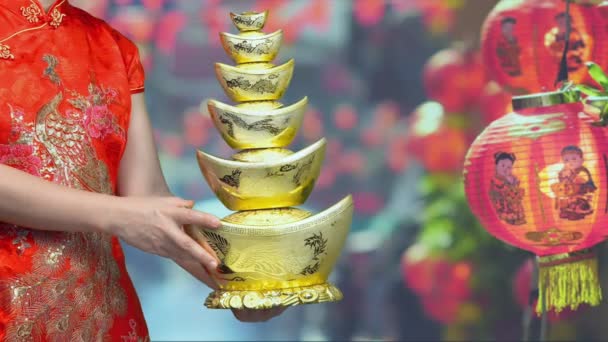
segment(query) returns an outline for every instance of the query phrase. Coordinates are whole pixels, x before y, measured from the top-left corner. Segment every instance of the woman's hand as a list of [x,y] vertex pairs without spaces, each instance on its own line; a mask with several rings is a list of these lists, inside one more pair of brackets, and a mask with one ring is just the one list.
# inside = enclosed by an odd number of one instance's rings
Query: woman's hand
[[109,219],[114,221],[109,224],[109,232],[117,236],[129,244],[143,251],[172,259],[183,267],[192,270],[195,262],[210,270],[217,268],[217,260],[182,230],[183,225],[190,224],[212,229],[221,227],[220,220],[211,215],[191,209],[194,202],[174,197],[122,197],[118,202],[117,215]]
[[264,322],[268,321],[273,318],[282,314],[287,308],[285,307],[278,307],[274,308],[265,310],[253,310],[245,309],[237,310],[233,309],[232,311],[234,315],[239,321],[252,323],[259,322]]

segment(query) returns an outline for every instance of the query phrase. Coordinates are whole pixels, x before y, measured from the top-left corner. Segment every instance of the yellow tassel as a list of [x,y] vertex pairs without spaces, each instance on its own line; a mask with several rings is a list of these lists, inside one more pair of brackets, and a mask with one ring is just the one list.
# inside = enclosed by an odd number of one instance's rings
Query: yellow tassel
[[548,312],[552,310],[559,312],[568,307],[574,311],[581,304],[588,304],[592,306],[598,305],[602,298],[601,288],[598,276],[598,264],[596,256],[590,251],[586,250],[581,252],[556,255],[545,257],[539,257],[539,297],[536,310],[538,314],[542,314],[542,305],[543,295],[546,302],[545,308]]

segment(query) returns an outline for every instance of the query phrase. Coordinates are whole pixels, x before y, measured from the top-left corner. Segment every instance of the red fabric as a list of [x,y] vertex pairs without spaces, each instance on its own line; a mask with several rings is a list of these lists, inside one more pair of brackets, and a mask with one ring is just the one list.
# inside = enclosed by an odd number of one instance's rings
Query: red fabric
[[608,136],[605,128],[591,125],[594,119],[585,113],[582,103],[569,104],[526,109],[509,114],[494,122],[484,130],[470,148],[465,163],[464,179],[466,194],[472,210],[486,229],[497,238],[514,246],[542,256],[573,252],[594,246],[605,239],[608,220],[607,182],[608,178]]
[[[125,148],[131,108],[131,94],[144,91],[144,74],[135,45],[104,22],[71,5],[66,1],[57,1],[46,14],[37,0],[0,0],[0,110],[0,162],[61,185],[100,193],[115,194],[119,163]],[[147,328],[138,299],[126,270],[122,251],[117,238],[97,233],[67,233],[32,230],[7,224],[0,224],[0,339],[9,341],[25,339],[39,341],[83,340],[134,341],[149,340]]]

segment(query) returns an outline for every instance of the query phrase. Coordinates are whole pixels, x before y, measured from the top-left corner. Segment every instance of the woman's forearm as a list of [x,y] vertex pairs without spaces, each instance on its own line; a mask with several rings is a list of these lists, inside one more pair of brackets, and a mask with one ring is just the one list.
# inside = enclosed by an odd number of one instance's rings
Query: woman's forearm
[[44,230],[78,232],[107,231],[111,228],[111,219],[120,209],[119,198],[112,196],[73,189],[49,182],[8,166],[0,164],[0,221],[34,229]]

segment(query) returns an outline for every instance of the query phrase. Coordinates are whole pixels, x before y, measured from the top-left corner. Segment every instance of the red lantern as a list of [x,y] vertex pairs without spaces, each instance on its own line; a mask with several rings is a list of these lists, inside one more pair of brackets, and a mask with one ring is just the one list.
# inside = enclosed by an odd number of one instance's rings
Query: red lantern
[[479,96],[478,102],[479,110],[482,119],[482,123],[484,127],[503,116],[506,113],[512,111],[511,102],[511,94],[502,89],[496,82],[489,82],[485,87]]
[[416,295],[420,297],[423,308],[426,314],[433,319],[446,324],[456,322],[464,306],[471,298],[472,265],[466,261],[453,262],[440,255],[433,255],[423,244],[416,244],[407,249],[402,256],[401,264],[403,276],[406,284]]
[[456,113],[461,113],[472,107],[477,101],[479,94],[487,83],[484,67],[481,61],[481,57],[476,51],[468,50],[461,48],[452,48],[440,51],[430,58],[423,70],[423,76],[424,86],[426,93],[429,98],[442,104],[445,108],[447,112]]
[[412,115],[408,131],[408,151],[430,172],[460,172],[468,144],[467,134],[460,128],[452,127],[447,124],[446,115],[442,106],[436,102],[426,102],[418,107]]
[[[509,90],[519,94],[554,90],[565,43],[566,23],[565,7],[567,2],[560,0],[501,0],[486,19],[483,29],[482,46],[483,59],[490,77]],[[592,60],[603,66],[608,62],[608,45],[604,43],[608,32],[605,28],[606,20],[597,6],[587,6],[571,4],[570,15],[572,26],[568,57],[569,78],[576,83],[590,82],[584,63]]]
[[541,294],[546,291],[546,308],[558,312],[567,307],[575,308],[582,303],[597,305],[601,298],[597,274],[597,261],[589,248],[603,241],[608,220],[608,138],[606,129],[592,125],[593,118],[586,114],[583,106],[574,92],[554,92],[517,97],[512,101],[515,111],[490,124],[479,136],[469,150],[465,164],[465,186],[467,198],[474,214],[478,217],[485,228],[498,239],[539,256],[539,287]]

